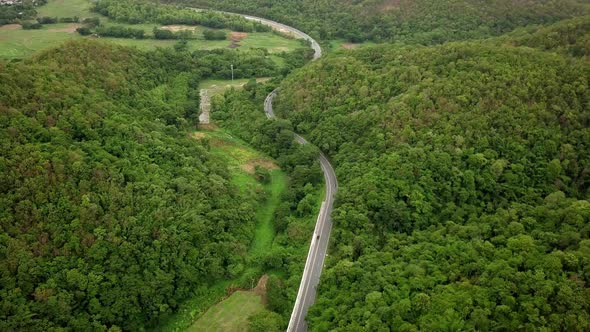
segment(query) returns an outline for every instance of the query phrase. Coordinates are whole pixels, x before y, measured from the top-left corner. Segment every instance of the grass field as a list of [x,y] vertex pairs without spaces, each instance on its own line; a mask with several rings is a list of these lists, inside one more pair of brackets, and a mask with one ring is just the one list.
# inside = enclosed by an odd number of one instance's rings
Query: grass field
[[188,329],[188,331],[203,331],[238,332],[243,332],[247,330],[248,322],[248,318],[252,315],[266,309],[261,301],[261,296],[253,292],[241,291],[237,291],[227,299],[219,303],[211,308]]
[[[209,79],[200,82],[199,87],[201,89],[207,89],[210,97],[217,95],[222,95],[225,90],[232,88],[237,88],[241,87],[247,83],[250,79],[235,79],[234,81],[230,80],[223,80]],[[268,81],[271,77],[264,77],[260,78],[255,78],[258,83]]]
[[72,17],[76,16],[82,18],[88,17],[101,16],[99,14],[90,12],[90,8],[93,6],[89,0],[49,0],[47,4],[38,8],[37,11],[39,17],[47,16],[52,17]]
[[0,27],[0,57],[10,59],[27,57],[40,50],[55,46],[72,39],[83,38],[75,32],[69,32],[64,30],[68,29],[73,31],[77,25],[73,24],[55,24],[51,25],[45,25],[42,29],[36,30],[23,30],[19,27],[13,25]]
[[[12,59],[27,57],[40,50],[56,46],[67,40],[82,38],[75,30],[78,25],[68,24],[53,24],[44,26],[41,30],[23,30],[19,27],[14,25],[0,27],[0,58]],[[148,37],[152,36],[153,27],[160,25],[152,23],[134,25],[115,23],[105,17],[90,11],[91,5],[90,0],[49,0],[47,4],[38,8],[38,16],[63,17],[70,17],[77,16],[81,18],[92,17],[100,17],[102,25],[121,25],[138,29],[143,29]],[[295,49],[301,45],[299,41],[282,37],[276,34],[268,32],[265,33],[250,33],[238,43],[238,49],[265,48],[271,53],[278,53]],[[100,38],[107,42],[127,46],[136,47],[143,50],[149,50],[158,47],[171,47],[178,41],[172,40],[166,40],[144,39],[140,40],[123,38]],[[201,34],[205,27],[194,27],[195,39],[188,40],[188,51],[201,50],[207,50],[219,48],[227,48],[232,44],[232,40],[210,41],[204,39]],[[226,30],[229,36],[230,31]]]

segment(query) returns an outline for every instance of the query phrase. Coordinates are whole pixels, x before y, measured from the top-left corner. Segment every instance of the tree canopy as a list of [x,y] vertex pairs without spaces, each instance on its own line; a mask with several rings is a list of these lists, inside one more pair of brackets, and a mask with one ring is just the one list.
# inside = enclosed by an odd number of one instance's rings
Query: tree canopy
[[[274,110],[329,155],[334,162],[340,185],[335,211],[331,253],[320,286],[318,299],[308,315],[311,331],[347,330],[503,330],[538,329],[583,331],[590,328],[590,294],[586,285],[590,282],[590,166],[589,68],[585,57],[571,57],[581,52],[570,52],[570,45],[585,40],[587,19],[539,28],[524,38],[522,32],[496,40],[455,43],[434,47],[405,47],[381,46],[334,54],[295,72],[283,82]],[[537,49],[515,45],[534,45]],[[565,31],[560,35],[547,31]]]
[[167,3],[179,3],[263,16],[298,28],[317,38],[324,39],[342,38],[354,42],[369,40],[380,42],[400,42],[416,44],[437,44],[453,40],[463,40],[503,34],[515,28],[531,24],[544,24],[554,22],[558,20],[588,13],[588,7],[580,0],[546,1],[542,0],[524,1],[501,0],[493,1],[467,0],[321,0],[166,0]]

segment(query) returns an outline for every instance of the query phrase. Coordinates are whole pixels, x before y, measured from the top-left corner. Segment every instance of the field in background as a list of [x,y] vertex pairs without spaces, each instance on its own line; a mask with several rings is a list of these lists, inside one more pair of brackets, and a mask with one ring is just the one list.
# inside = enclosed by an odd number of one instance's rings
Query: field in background
[[[80,36],[75,30],[79,24],[49,24],[38,30],[23,30],[17,25],[12,25],[0,27],[0,58],[13,59],[27,57],[40,50],[59,45],[67,40],[82,38],[93,38]],[[290,51],[300,46],[300,41],[283,37],[271,32],[257,33],[249,33],[236,43],[229,38],[231,31],[225,30],[228,34],[228,40],[205,40],[201,33],[206,27],[196,26],[191,28],[195,34],[195,39],[188,40],[188,51],[207,50],[222,48],[235,48],[239,49],[266,48],[271,53],[279,53],[285,51]],[[91,2],[87,0],[49,0],[47,4],[38,8],[38,17],[48,16],[53,17],[71,17],[76,16],[80,18],[99,17],[104,26],[119,25],[144,30],[146,37],[151,37],[153,28],[161,26],[155,23],[141,24],[125,24],[115,23],[97,13],[90,12]],[[120,45],[136,47],[145,50],[154,49],[158,47],[172,47],[178,40],[133,39],[123,38],[100,38],[100,40]]]

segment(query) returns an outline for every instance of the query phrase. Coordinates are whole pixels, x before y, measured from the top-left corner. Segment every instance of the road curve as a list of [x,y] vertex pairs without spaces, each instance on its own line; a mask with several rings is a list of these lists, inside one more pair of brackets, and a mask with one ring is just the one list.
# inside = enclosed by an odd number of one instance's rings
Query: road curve
[[[308,254],[302,278],[293,310],[287,331],[290,332],[296,332],[307,331],[307,325],[305,319],[308,310],[315,300],[316,294],[316,290],[322,270],[327,252],[330,234],[332,228],[331,215],[333,208],[334,198],[338,187],[335,173],[333,168],[326,156],[320,151],[319,161],[324,175],[326,188],[325,199],[322,203],[317,219]],[[314,51],[313,60],[319,59],[322,55],[322,51],[320,45],[311,37],[305,33],[295,28],[270,20],[254,16],[227,12],[222,13],[234,15],[239,15],[247,19],[261,23],[281,32],[292,34],[298,38],[307,40],[310,44]],[[264,111],[269,119],[275,119],[272,103],[277,94],[276,88],[266,98],[264,104]],[[308,144],[308,141],[296,133],[294,138],[301,144]],[[191,8],[199,11],[203,9]]]
[[[318,284],[327,252],[330,235],[332,227],[331,216],[333,208],[334,198],[338,187],[337,180],[333,167],[325,155],[321,151],[319,159],[324,176],[326,189],[325,199],[320,209],[311,242],[303,274],[294,307],[289,323],[287,331],[294,332],[307,331],[307,326],[305,317],[310,306],[314,303],[316,295],[316,288]],[[320,46],[313,38],[297,29],[270,20],[244,15],[245,18],[265,24],[284,32],[288,32],[309,41],[314,51],[313,61],[320,58],[322,54]],[[277,90],[273,90],[266,98],[264,104],[264,111],[269,119],[275,118],[272,103],[277,94]],[[302,136],[295,133],[295,139],[301,144],[309,144]]]

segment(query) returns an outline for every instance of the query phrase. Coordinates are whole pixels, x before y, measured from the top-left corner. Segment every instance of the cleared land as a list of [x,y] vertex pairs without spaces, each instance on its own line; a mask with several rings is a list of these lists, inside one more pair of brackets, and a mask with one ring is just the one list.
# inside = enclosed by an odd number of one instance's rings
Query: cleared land
[[[235,79],[234,81],[230,80],[215,80],[211,79],[209,80],[205,80],[199,83],[199,89],[204,89],[208,90],[209,96],[222,95],[225,90],[232,88],[239,88],[246,84],[250,79]],[[257,83],[264,82],[269,80],[269,77],[265,77],[261,78],[256,78]]]
[[[13,59],[27,57],[40,50],[59,45],[67,40],[79,38],[91,38],[81,36],[75,32],[77,25],[71,24],[49,24],[38,30],[23,30],[17,25],[11,25],[0,27],[0,58]],[[77,16],[81,18],[92,17],[100,17],[101,22],[106,26],[119,25],[144,30],[147,39],[107,38],[99,38],[103,41],[120,45],[136,47],[145,50],[154,49],[158,47],[171,47],[178,41],[174,40],[159,40],[151,39],[153,28],[161,25],[152,23],[131,25],[115,23],[105,17],[90,11],[92,4],[87,0],[50,0],[47,4],[38,8],[38,16],[63,17],[70,17]],[[163,26],[169,29],[189,28],[195,32],[195,38],[188,41],[188,51],[201,50],[208,50],[220,48],[239,48],[243,49],[260,48],[266,48],[271,53],[278,53],[292,50],[300,46],[300,42],[296,40],[285,38],[277,34],[269,32],[261,33],[249,33],[237,42],[230,40],[215,41],[205,40],[201,33],[205,28],[201,26]],[[232,32],[224,29],[230,36]]]
[[252,291],[237,291],[227,299],[217,304],[211,308],[192,326],[187,331],[212,331],[235,332],[242,332],[247,331],[248,322],[248,318],[252,315],[264,310],[265,308],[262,302],[261,296]]

